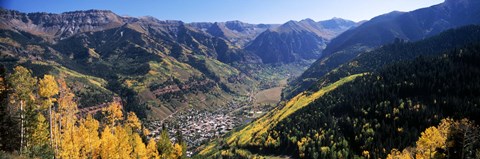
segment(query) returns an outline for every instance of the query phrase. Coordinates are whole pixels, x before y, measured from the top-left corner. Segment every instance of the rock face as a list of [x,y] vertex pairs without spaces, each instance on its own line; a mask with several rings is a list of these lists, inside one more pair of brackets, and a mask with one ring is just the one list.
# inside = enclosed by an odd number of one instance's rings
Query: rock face
[[67,38],[78,33],[104,30],[114,28],[122,25],[129,19],[120,17],[110,11],[99,10],[77,11],[60,14],[40,13],[21,13],[17,11],[5,10],[1,10],[1,21],[3,25],[2,28],[7,29],[16,29],[26,31],[41,36],[51,38],[61,38],[59,39]]
[[280,26],[268,30],[262,33],[246,47],[246,50],[253,52],[259,56],[263,61],[265,63],[289,63],[301,60],[315,59],[319,57],[324,49],[331,39],[346,30],[355,26],[355,22],[336,18],[331,20],[316,22],[310,19],[306,19],[301,21],[290,21]]

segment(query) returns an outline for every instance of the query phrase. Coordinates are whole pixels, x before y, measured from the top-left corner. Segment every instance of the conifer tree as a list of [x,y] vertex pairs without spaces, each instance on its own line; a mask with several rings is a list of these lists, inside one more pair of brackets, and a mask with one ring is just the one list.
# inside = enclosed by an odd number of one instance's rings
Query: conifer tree
[[161,158],[166,158],[171,155],[173,151],[173,147],[171,142],[166,128],[164,127],[162,131],[159,139],[157,144],[158,148],[158,151],[161,156]]

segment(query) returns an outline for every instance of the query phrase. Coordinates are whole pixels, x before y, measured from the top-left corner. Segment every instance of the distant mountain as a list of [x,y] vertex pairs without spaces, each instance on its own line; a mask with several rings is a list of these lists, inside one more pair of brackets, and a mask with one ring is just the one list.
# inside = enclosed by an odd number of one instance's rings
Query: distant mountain
[[360,52],[372,49],[381,45],[390,43],[397,39],[402,39],[408,41],[417,41],[437,34],[444,30],[461,26],[472,24],[480,24],[480,1],[474,0],[447,0],[444,3],[421,9],[409,12],[393,12],[383,15],[374,18],[353,29],[347,31],[332,40],[325,49],[322,56],[300,77],[292,83],[292,87],[288,88],[286,93],[289,98],[304,90],[324,75],[338,66],[347,62],[358,55]]
[[320,56],[323,50],[332,38],[345,31],[355,26],[355,22],[336,18],[326,21],[316,22],[310,19],[306,19],[301,21],[290,21],[277,27],[269,29],[262,33],[249,44],[245,49],[254,53],[260,57],[264,63],[289,63],[300,60],[316,59]]
[[270,28],[278,26],[277,24],[250,24],[239,21],[229,21],[225,22],[220,22],[210,23],[206,22],[200,23],[192,23],[186,24],[201,31],[216,37],[220,37],[224,38],[228,40],[232,43],[240,47],[242,47],[252,40],[261,33]]

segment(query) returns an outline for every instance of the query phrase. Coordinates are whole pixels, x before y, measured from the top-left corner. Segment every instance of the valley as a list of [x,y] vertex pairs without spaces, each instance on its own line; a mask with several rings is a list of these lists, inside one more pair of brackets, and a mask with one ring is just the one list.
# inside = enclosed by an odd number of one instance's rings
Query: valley
[[[186,107],[185,110],[180,110],[172,114],[168,117],[162,120],[152,120],[145,123],[146,126],[150,131],[149,137],[158,139],[163,128],[166,128],[173,141],[176,141],[176,135],[181,133],[188,146],[187,154],[190,157],[201,149],[201,146],[217,138],[221,138],[226,134],[239,127],[241,127],[247,124],[271,110],[281,101],[281,92],[287,83],[286,79],[275,82],[277,83],[275,87],[250,92],[243,96],[239,96],[226,105],[219,108],[207,109],[200,109],[193,107]],[[287,75],[276,75],[282,77],[292,76],[289,74]],[[291,73],[299,75],[298,73],[290,72]]]
[[[151,2],[156,12],[137,12],[142,13],[157,13],[168,10],[169,14],[130,16],[115,5],[88,8],[118,8],[113,10],[82,9],[51,12],[26,11],[20,8],[37,8],[29,5],[13,8],[0,6],[0,158],[78,158],[193,159],[220,158],[263,159],[267,158],[358,159],[386,158],[391,159],[433,158],[438,159],[458,158],[463,159],[480,158],[480,32],[480,0],[445,0],[407,11],[393,11],[354,21],[335,17],[318,21],[309,18],[261,23],[249,23],[237,20],[215,21],[169,20],[170,13],[191,17],[222,11],[218,16],[238,14],[216,3],[196,4],[199,6],[174,5],[170,2]],[[335,14],[365,16],[351,11],[359,6],[343,6],[335,11],[319,9],[339,2],[314,1],[322,6],[310,6],[305,2],[277,2],[267,5],[282,13],[255,14],[259,18],[265,20],[264,15],[284,18],[306,11],[325,17]],[[262,9],[250,6],[247,1],[231,10],[244,9],[241,15],[247,18]],[[179,13],[169,9],[173,6],[190,8]],[[391,2],[393,7],[416,2]],[[145,3],[124,2],[133,6]],[[372,12],[378,8],[364,7]],[[221,3],[240,3],[234,0]],[[17,3],[10,1],[4,5]]]

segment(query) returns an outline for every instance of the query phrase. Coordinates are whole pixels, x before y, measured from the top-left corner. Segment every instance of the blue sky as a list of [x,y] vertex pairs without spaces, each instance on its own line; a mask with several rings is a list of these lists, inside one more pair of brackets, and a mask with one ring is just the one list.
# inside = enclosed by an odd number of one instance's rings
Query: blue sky
[[123,16],[152,16],[162,20],[181,20],[187,22],[210,22],[219,21],[238,20],[251,23],[283,23],[289,20],[298,20],[309,18],[318,21],[338,17],[356,21],[372,19],[375,16],[393,11],[409,11],[437,4],[445,0],[0,0],[0,5],[4,8],[18,10],[24,12],[43,12],[60,13],[68,11],[94,9],[111,10],[116,13]]

